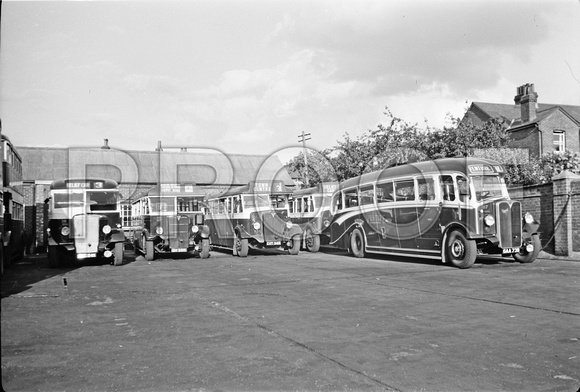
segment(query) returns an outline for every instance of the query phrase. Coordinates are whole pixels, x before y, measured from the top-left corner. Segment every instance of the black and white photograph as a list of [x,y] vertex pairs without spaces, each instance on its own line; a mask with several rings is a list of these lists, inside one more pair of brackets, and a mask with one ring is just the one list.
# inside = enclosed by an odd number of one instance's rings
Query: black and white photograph
[[1,387],[6,392],[63,391],[105,392],[260,391],[580,392],[580,1],[576,0],[309,0],[4,0],[0,2],[0,147]]

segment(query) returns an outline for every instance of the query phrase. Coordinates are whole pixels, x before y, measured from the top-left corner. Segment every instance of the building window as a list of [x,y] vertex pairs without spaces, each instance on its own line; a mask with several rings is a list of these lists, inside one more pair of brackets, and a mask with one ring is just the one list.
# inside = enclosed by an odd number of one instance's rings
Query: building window
[[565,150],[565,132],[563,131],[554,131],[553,134],[554,151],[559,152],[564,152]]

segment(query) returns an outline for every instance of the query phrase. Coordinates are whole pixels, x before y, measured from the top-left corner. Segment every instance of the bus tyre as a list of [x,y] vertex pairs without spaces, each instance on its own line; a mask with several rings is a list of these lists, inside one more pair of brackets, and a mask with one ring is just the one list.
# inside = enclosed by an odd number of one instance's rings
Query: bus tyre
[[515,253],[513,256],[515,260],[521,263],[532,263],[538,256],[541,249],[541,243],[538,234],[532,235],[532,239],[531,243],[534,248],[532,252],[526,252],[526,251]]
[[309,231],[309,228],[306,232],[305,239],[306,249],[310,252],[314,253],[318,251],[320,247],[320,239],[319,235],[313,235],[310,229]]
[[116,243],[115,242],[114,252],[114,256],[113,254],[114,259],[113,264],[116,266],[122,265],[124,256],[124,243],[120,242]]
[[154,245],[153,241],[148,241],[144,239],[144,244],[145,258],[147,261],[151,261],[154,260]]
[[350,239],[350,246],[353,256],[358,258],[362,258],[365,256],[364,249],[364,238],[362,233],[360,229],[357,228],[353,230]]
[[243,239],[237,238],[236,241],[235,248],[236,254],[240,257],[247,257],[249,248],[248,243],[248,239]]
[[201,246],[200,258],[202,259],[206,259],[209,258],[210,252],[210,243],[209,239],[202,239]]
[[288,250],[290,255],[298,255],[300,248],[300,243],[301,243],[299,235],[294,235],[288,243]]
[[449,235],[447,241],[446,249],[447,255],[446,253],[447,258],[454,266],[462,269],[469,268],[474,264],[477,254],[477,248],[475,240],[468,240],[462,232],[454,229]]
[[48,267],[51,268],[59,268],[58,251],[57,247],[53,246],[49,246],[48,249]]

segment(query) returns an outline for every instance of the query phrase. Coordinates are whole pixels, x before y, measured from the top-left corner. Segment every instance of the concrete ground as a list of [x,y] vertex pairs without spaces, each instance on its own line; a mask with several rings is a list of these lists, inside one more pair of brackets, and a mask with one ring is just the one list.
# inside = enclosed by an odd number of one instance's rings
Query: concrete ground
[[1,319],[2,387],[7,391],[260,391],[268,390],[295,391],[579,391],[580,383],[580,262],[546,256],[531,264],[519,264],[507,259],[480,259],[472,269],[460,270],[436,262],[376,257],[356,259],[343,253],[252,254],[245,259],[214,251],[209,259],[165,258],[149,262],[128,252],[128,262],[118,267],[96,262],[60,269],[48,269],[44,255],[32,256],[6,270],[2,282]]

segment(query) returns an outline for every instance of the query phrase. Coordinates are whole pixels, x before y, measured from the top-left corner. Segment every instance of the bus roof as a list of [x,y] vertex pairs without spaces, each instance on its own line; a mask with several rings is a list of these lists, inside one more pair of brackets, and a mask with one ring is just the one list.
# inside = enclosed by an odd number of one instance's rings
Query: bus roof
[[320,183],[316,186],[297,190],[293,191],[293,197],[297,197],[315,194],[331,194],[338,189],[339,183],[337,182],[326,182]]
[[342,189],[353,187],[361,184],[372,183],[381,180],[406,176],[434,174],[442,172],[459,172],[467,175],[472,174],[497,174],[504,173],[504,169],[499,162],[483,158],[463,157],[458,158],[445,158],[434,160],[411,163],[372,172],[348,179],[341,182],[340,187]]
[[118,185],[116,181],[108,179],[104,179],[90,178],[92,179],[82,178],[76,179],[62,179],[56,180],[52,182],[50,188],[51,190],[60,189],[117,189]]
[[225,192],[218,194],[209,195],[207,198],[212,199],[225,197],[243,194],[267,194],[271,195],[282,194],[289,194],[293,193],[285,185],[283,181],[274,180],[276,181],[252,181],[245,185],[237,187],[231,188]]
[[203,188],[196,185],[188,184],[160,184],[153,187],[147,191],[147,196],[199,196],[204,197],[206,193]]

